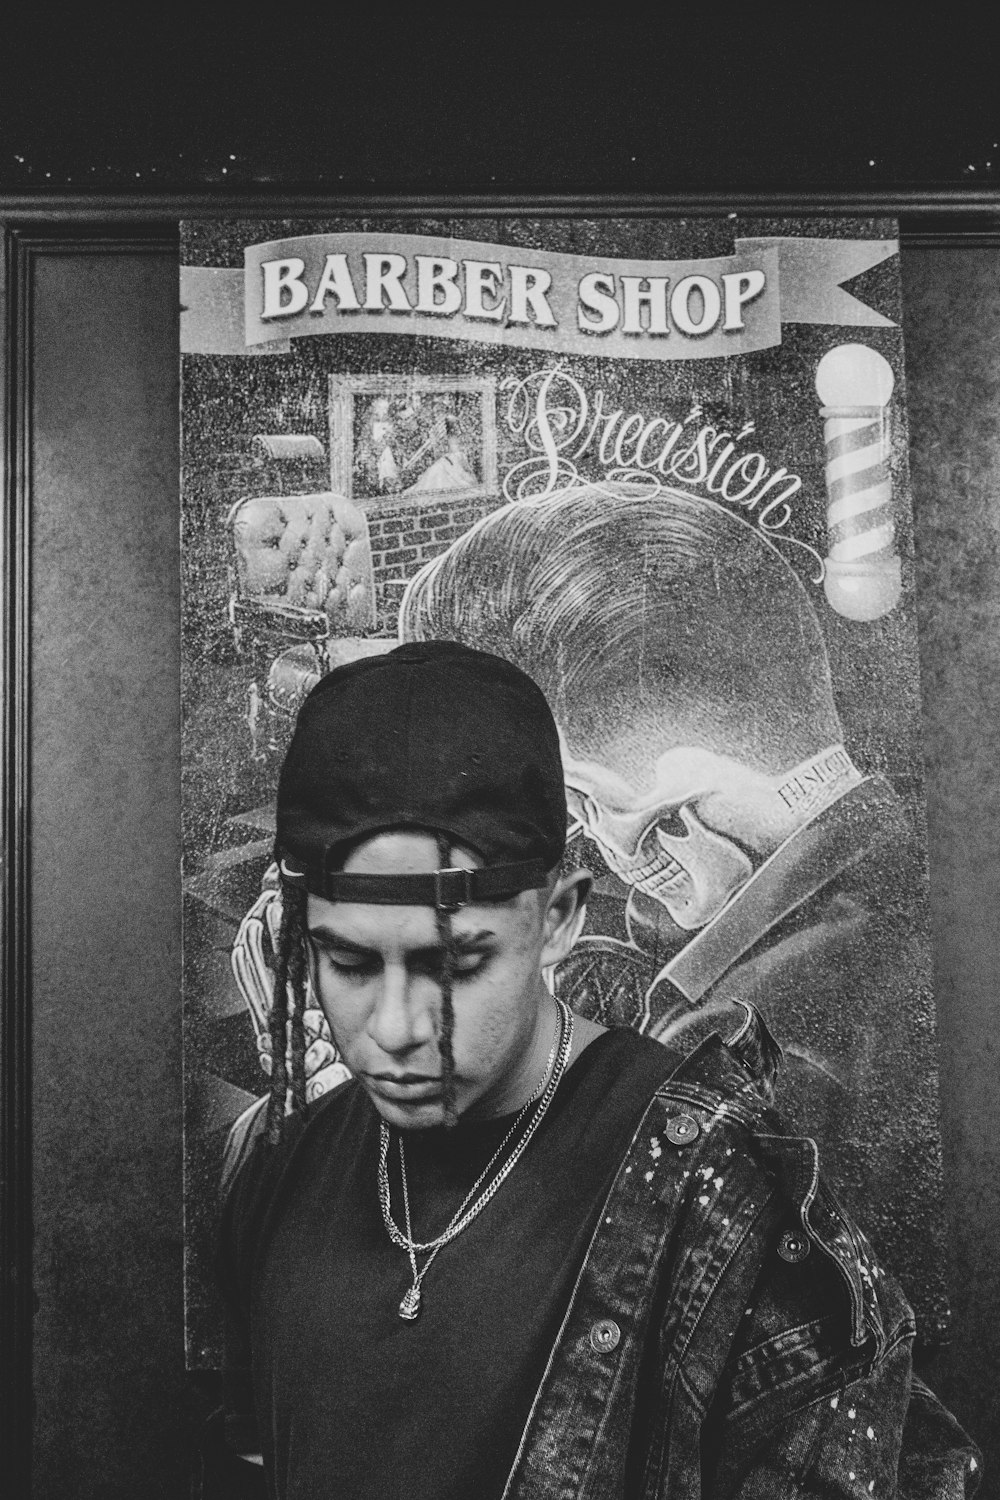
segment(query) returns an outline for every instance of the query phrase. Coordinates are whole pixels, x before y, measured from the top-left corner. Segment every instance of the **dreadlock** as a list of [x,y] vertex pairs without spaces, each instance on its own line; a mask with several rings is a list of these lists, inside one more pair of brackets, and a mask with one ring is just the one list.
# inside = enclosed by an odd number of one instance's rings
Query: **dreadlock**
[[[453,1045],[454,1021],[453,990],[454,964],[454,943],[450,911],[437,905],[435,911],[438,937],[442,952],[440,982],[442,1001],[439,1047],[442,1065],[444,1124],[449,1127],[456,1125],[454,1060]],[[447,836],[438,834],[437,843],[440,868],[448,868],[451,855],[451,847]]]
[[[274,983],[269,1025],[272,1061],[267,1119],[267,1138],[274,1145],[280,1140],[286,1109],[286,1099],[290,1086],[293,1113],[300,1114],[306,1110],[305,1047],[304,1015],[306,996],[306,964],[307,942],[305,890],[289,881],[282,874],[280,878],[281,920],[273,963]],[[291,1076],[289,1080],[286,1054],[289,1049],[289,1020],[291,1028]]]

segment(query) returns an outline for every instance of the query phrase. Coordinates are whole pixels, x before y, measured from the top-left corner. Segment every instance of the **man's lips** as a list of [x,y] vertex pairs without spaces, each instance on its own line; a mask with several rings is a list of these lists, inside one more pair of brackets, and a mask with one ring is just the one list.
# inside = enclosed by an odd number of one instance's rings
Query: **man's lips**
[[437,1098],[441,1092],[441,1079],[435,1076],[411,1074],[387,1075],[366,1074],[366,1080],[371,1090],[389,1100],[415,1102]]

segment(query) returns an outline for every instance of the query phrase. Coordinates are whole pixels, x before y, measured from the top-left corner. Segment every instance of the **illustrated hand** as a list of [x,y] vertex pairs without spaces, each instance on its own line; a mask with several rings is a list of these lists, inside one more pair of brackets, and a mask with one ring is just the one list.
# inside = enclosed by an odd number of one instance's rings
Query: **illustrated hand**
[[[272,1063],[270,1029],[270,1018],[274,980],[272,965],[277,945],[282,913],[277,866],[272,864],[264,875],[261,892],[242,920],[232,949],[231,964],[234,978],[248,1009],[254,1028],[262,1071],[270,1077]],[[318,1006],[310,983],[307,978],[304,1023],[306,1038],[305,1068],[307,1100],[311,1101],[330,1091],[351,1075],[341,1061],[324,1015]],[[290,1069],[290,1050],[285,1062]]]
[[[332,1041],[326,1019],[321,1010],[307,1007],[303,1017],[306,1041],[305,1064],[307,1102],[311,1102],[336,1087],[352,1075],[339,1059],[339,1054]],[[270,1035],[265,1032],[257,1037],[260,1062],[264,1072],[270,1077],[272,1065],[272,1047]],[[285,1062],[291,1068],[290,1047]]]

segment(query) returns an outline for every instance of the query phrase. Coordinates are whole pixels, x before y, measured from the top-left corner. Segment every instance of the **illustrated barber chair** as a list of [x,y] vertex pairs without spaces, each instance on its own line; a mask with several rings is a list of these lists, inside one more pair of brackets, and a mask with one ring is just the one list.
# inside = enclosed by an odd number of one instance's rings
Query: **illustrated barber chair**
[[336,664],[389,649],[391,641],[370,638],[376,624],[374,572],[366,517],[352,502],[331,492],[256,496],[239,501],[226,517],[233,536],[235,567],[229,611],[238,653],[253,668],[249,722],[256,741],[265,728],[272,743],[276,732],[275,718],[289,722],[312,686]]

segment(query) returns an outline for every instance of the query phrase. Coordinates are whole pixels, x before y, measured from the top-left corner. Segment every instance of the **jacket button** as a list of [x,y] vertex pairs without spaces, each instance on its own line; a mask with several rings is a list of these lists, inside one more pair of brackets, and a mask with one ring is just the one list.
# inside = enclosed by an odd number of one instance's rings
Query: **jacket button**
[[782,1235],[778,1245],[778,1255],[785,1261],[793,1264],[804,1260],[810,1252],[810,1244],[807,1237],[803,1233],[796,1231],[788,1231]]
[[619,1344],[621,1337],[621,1331],[617,1323],[610,1319],[602,1319],[593,1324],[590,1334],[590,1341],[594,1350],[599,1353],[607,1353],[613,1351]]
[[681,1113],[669,1119],[665,1128],[666,1137],[673,1145],[687,1145],[694,1141],[700,1133],[700,1127],[697,1120],[692,1115]]

